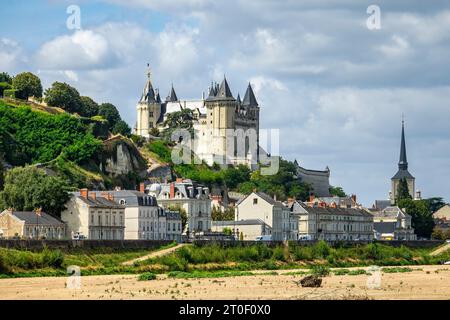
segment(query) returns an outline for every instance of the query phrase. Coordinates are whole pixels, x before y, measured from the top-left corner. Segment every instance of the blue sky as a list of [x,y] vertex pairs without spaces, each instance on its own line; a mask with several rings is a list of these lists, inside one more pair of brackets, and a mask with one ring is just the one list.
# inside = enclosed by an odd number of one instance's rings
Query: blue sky
[[[90,96],[99,102],[111,102],[118,106],[123,118],[133,127],[136,119],[135,106],[145,82],[147,61],[151,63],[154,83],[165,97],[172,81],[180,99],[200,98],[212,80],[219,81],[226,74],[234,95],[243,94],[248,82],[252,83],[261,107],[261,128],[279,128],[281,132],[281,155],[290,160],[297,159],[302,166],[315,169],[331,168],[331,184],[343,186],[348,193],[356,193],[363,204],[370,206],[375,199],[386,199],[390,186],[389,180],[396,172],[399,152],[401,115],[405,113],[408,156],[411,172],[416,178],[416,184],[425,197],[442,196],[450,202],[450,128],[450,9],[448,1],[425,2],[417,0],[376,1],[381,10],[381,30],[368,30],[366,8],[374,2],[354,0],[308,0],[300,1],[242,0],[220,1],[205,0],[163,1],[147,0],[61,1],[8,1],[2,1],[2,7],[7,9],[0,21],[0,70],[13,74],[26,70],[38,73],[46,88],[56,81],[65,81],[78,88],[81,94]],[[66,8],[72,4],[80,5],[82,30],[76,31],[66,29]]]

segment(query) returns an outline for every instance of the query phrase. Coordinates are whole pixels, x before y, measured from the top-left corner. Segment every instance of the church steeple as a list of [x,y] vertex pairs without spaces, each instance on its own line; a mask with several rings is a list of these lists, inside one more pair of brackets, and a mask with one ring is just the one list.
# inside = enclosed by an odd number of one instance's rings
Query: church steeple
[[406,151],[405,135],[404,130],[404,120],[402,120],[402,126],[401,141],[400,156],[398,166],[400,171],[401,170],[406,170],[408,169],[408,165]]

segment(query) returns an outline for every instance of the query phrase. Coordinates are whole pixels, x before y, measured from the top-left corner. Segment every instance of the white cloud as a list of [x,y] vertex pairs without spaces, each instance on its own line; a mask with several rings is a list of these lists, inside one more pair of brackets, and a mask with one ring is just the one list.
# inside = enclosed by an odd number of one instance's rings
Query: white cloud
[[17,68],[20,65],[24,62],[25,58],[23,57],[23,53],[22,49],[17,42],[8,38],[0,38],[0,70],[5,71],[14,72]]
[[102,35],[91,30],[80,30],[71,35],[66,35],[58,37],[46,43],[42,46],[37,54],[36,59],[38,66],[44,69],[51,69],[55,70],[62,69],[92,69],[101,68],[110,63],[112,57],[107,39]]

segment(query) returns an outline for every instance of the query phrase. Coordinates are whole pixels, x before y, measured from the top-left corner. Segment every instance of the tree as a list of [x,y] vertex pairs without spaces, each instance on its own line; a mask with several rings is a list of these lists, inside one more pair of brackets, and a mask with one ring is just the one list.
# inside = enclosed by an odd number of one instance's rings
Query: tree
[[11,170],[6,173],[4,185],[4,190],[0,192],[0,202],[4,208],[12,207],[16,210],[30,211],[38,208],[42,208],[44,212],[54,215],[59,217],[61,212],[65,209],[65,204],[70,198],[68,191],[69,189],[65,181],[56,176],[47,176],[44,170],[29,166],[27,167],[18,167]]
[[4,170],[5,172],[3,165],[3,156],[0,152],[0,191],[3,190],[4,180]]
[[434,227],[434,219],[428,203],[426,200],[424,200],[400,199],[397,204],[400,208],[405,209],[407,214],[409,214],[412,218],[412,225],[415,230],[415,232],[419,237],[430,238]]
[[10,91],[12,89],[12,85],[6,82],[0,82],[0,97],[4,96],[4,92],[7,90],[9,90]]
[[112,130],[113,133],[116,134],[121,134],[125,136],[130,136],[131,134],[131,129],[125,121],[121,120],[119,120],[114,126]]
[[14,77],[12,82],[13,88],[17,90],[15,94],[17,98],[25,100],[32,96],[37,98],[41,98],[43,89],[42,88],[41,80],[35,75],[29,72],[25,72],[19,74]]
[[172,133],[177,130],[184,129],[189,131],[192,136],[193,130],[193,110],[186,108],[182,110],[168,114],[166,119],[163,124],[166,128],[162,133],[163,138],[168,141],[172,141]]
[[85,117],[90,117],[88,118],[95,116],[99,114],[99,106],[94,100],[89,97],[85,96],[81,96],[81,108],[80,115],[84,116]]
[[329,191],[332,196],[342,197],[346,197],[347,196],[342,187],[336,186],[330,186]]
[[54,82],[51,88],[48,88],[45,92],[45,100],[49,106],[59,107],[70,113],[81,113],[83,104],[79,92],[75,88],[71,86],[66,83]]
[[239,184],[249,180],[251,171],[249,167],[244,165],[238,165],[240,166],[227,168],[224,173],[224,180],[228,188],[233,189],[235,189]]
[[11,86],[12,82],[12,78],[8,73],[4,72],[0,73],[0,82],[4,82],[10,84]]
[[409,192],[408,184],[406,178],[403,178],[399,180],[399,183],[397,189],[397,199],[396,197],[397,202],[404,199],[412,199],[412,198]]
[[99,106],[99,115],[103,116],[108,122],[109,129],[112,130],[116,124],[118,122],[122,119],[117,109],[113,104],[109,103],[104,103]]
[[427,201],[429,206],[432,213],[434,213],[444,206],[446,205],[442,197],[431,197],[433,198],[425,199],[425,201]]

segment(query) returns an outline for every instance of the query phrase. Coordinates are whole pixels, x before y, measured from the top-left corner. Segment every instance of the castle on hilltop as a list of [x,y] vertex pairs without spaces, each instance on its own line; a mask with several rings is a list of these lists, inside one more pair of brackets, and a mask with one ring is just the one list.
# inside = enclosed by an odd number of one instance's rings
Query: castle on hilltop
[[[213,82],[208,90],[208,96],[195,100],[180,100],[172,86],[167,97],[162,101],[159,91],[154,89],[151,80],[151,74],[149,70],[147,81],[140,100],[137,106],[137,121],[135,129],[135,134],[149,138],[153,129],[160,131],[165,129],[165,121],[170,113],[178,112],[187,109],[192,110],[193,117],[194,141],[193,151],[200,159],[210,165],[216,163],[220,164],[229,163],[233,165],[243,164],[255,169],[258,162],[259,144],[259,113],[260,109],[251,85],[249,83],[243,100],[238,96],[234,98],[226,78],[219,84]],[[240,128],[243,135],[234,136],[234,146],[227,145],[227,136],[231,132],[238,132]],[[242,142],[242,151],[238,146]],[[231,146],[235,150],[230,150]]]
[[[218,164],[246,165],[253,170],[258,169],[258,162],[263,162],[268,155],[260,145],[260,107],[250,83],[248,84],[243,100],[238,93],[235,99],[225,76],[220,85],[212,82],[208,90],[208,95],[202,94],[201,99],[191,100],[183,100],[179,98],[172,83],[169,93],[163,101],[158,90],[153,87],[150,70],[148,70],[146,83],[140,99],[137,105],[137,122],[134,130],[135,134],[147,138],[151,137],[154,130],[163,131],[166,127],[165,122],[170,114],[188,109],[192,111],[193,118],[194,140],[192,149],[197,157],[209,165]],[[296,176],[301,181],[312,185],[314,195],[319,196],[329,196],[329,181],[330,171],[328,167],[323,171],[305,169],[295,161],[297,172]],[[230,140],[230,132],[233,136]]]

